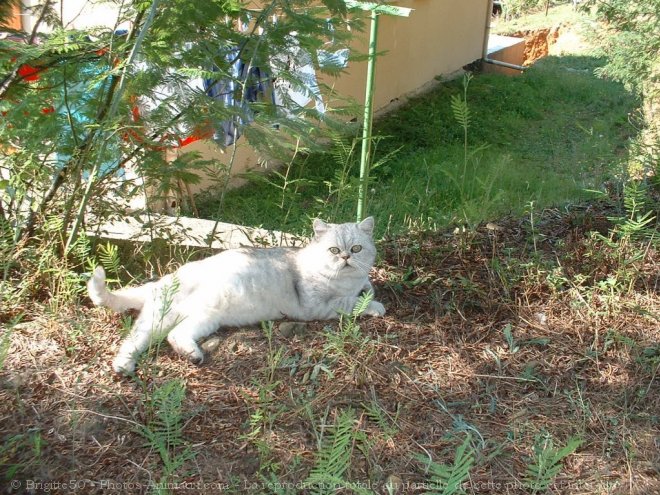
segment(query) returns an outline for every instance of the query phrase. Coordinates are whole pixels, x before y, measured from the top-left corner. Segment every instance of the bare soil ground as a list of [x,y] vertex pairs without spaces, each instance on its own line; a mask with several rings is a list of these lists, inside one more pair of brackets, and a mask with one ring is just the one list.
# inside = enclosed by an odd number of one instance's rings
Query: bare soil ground
[[166,345],[143,361],[135,379],[116,377],[109,364],[118,345],[123,318],[100,309],[70,307],[48,317],[35,305],[33,320],[15,326],[0,381],[0,463],[6,493],[145,493],[153,491],[163,472],[162,456],[136,431],[154,415],[149,402],[155,388],[176,377],[185,380],[183,439],[193,453],[168,481],[172,492],[215,493],[276,493],[275,486],[265,482],[274,473],[291,488],[307,477],[324,433],[343,411],[355,411],[355,427],[369,442],[351,448],[351,466],[344,478],[378,493],[386,493],[385,482],[392,486],[390,493],[428,492],[428,476],[418,455],[451,465],[456,449],[469,432],[477,461],[465,486],[467,494],[533,493],[522,481],[540,435],[550,434],[558,447],[574,436],[584,442],[566,461],[549,492],[570,494],[660,494],[660,280],[660,256],[648,244],[634,265],[636,276],[629,288],[607,285],[612,276],[622,276],[613,260],[622,253],[593,238],[589,231],[607,232],[609,209],[596,205],[563,212],[548,210],[526,219],[506,219],[471,232],[425,233],[383,242],[375,279],[378,295],[389,311],[382,319],[362,319],[359,339],[344,339],[341,352],[328,344],[337,324],[311,323],[301,332],[275,332],[271,344],[259,328],[222,330],[207,343],[208,359],[200,368],[180,359]]

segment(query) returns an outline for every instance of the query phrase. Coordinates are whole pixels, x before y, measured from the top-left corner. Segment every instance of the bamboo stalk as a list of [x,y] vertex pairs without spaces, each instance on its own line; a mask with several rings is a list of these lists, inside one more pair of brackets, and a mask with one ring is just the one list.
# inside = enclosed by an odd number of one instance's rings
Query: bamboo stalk
[[366,211],[367,195],[367,191],[369,179],[370,159],[372,132],[373,108],[373,100],[375,73],[375,65],[377,42],[378,21],[379,15],[375,9],[370,11],[371,17],[371,22],[367,71],[367,80],[365,94],[365,103],[363,123],[362,142],[360,166],[360,177],[358,194],[357,217],[357,222],[361,221]]

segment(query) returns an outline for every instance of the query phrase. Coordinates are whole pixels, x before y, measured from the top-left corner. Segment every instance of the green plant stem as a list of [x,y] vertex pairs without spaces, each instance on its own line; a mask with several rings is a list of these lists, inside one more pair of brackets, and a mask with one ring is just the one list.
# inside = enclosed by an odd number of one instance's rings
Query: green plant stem
[[377,41],[378,23],[379,15],[375,9],[370,11],[371,22],[367,71],[367,80],[365,96],[365,104],[363,121],[362,144],[360,167],[360,180],[358,194],[357,217],[357,222],[361,221],[366,212],[367,192],[369,177],[370,155],[370,148],[372,133],[373,109],[373,100]]
[[464,158],[462,184],[463,191],[466,178],[467,173],[468,157],[468,144],[469,116],[468,112],[469,110],[467,98],[468,94],[468,88],[471,77],[469,73],[465,75],[464,80],[463,88],[464,92],[464,103],[466,112],[465,117],[463,124],[464,140],[463,138],[464,152]]

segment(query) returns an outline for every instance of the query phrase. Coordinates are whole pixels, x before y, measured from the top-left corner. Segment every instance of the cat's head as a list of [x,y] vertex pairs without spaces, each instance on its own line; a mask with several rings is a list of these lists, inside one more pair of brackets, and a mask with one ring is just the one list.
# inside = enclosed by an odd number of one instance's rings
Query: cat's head
[[313,223],[314,235],[313,244],[326,267],[339,275],[344,270],[361,273],[367,275],[373,265],[376,255],[376,249],[372,238],[374,225],[374,217],[369,217],[358,223],[329,224],[317,218]]

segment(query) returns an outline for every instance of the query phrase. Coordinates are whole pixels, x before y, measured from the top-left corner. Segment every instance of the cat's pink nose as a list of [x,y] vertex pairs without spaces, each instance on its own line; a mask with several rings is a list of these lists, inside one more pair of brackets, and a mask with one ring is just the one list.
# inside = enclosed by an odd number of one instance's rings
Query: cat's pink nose
[[350,258],[350,254],[346,253],[340,255],[342,259],[347,260]]

